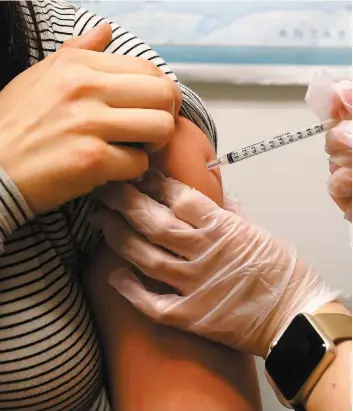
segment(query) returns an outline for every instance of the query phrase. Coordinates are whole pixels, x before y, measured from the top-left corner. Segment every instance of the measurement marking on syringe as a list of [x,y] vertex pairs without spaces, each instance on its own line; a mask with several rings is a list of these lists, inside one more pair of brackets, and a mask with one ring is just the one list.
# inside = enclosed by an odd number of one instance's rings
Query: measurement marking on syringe
[[259,142],[228,153],[216,160],[212,161],[207,164],[208,169],[212,169],[223,165],[232,164],[257,155],[287,145],[321,133],[333,127],[336,123],[335,121],[329,120],[321,124],[320,124],[294,132],[288,132],[277,136],[268,140],[264,140]]

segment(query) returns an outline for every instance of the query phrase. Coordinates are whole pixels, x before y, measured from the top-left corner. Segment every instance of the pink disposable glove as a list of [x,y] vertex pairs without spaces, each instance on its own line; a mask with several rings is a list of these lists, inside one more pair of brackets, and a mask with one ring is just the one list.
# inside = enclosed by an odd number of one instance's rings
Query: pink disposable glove
[[326,136],[326,151],[330,156],[329,160],[331,176],[328,183],[328,190],[335,202],[344,211],[346,220],[352,221],[352,83],[348,81],[336,83],[335,88],[336,93],[333,105],[333,117],[340,120],[336,127],[329,131]]
[[325,120],[331,118],[338,121],[337,125],[326,134],[326,152],[330,155],[329,160],[329,167],[331,174],[328,184],[328,190],[333,199],[345,214],[347,220],[352,221],[352,81],[347,81],[333,82],[326,73],[321,71],[317,75],[308,89],[306,100],[310,107],[321,120]]
[[325,284],[314,270],[299,260],[295,249],[284,244],[260,228],[233,212],[222,209],[207,197],[183,184],[155,173],[149,173],[138,189],[129,183],[111,184],[98,191],[98,196],[108,208],[93,215],[92,223],[103,230],[108,245],[149,277],[167,283],[177,290],[174,294],[160,295],[148,291],[129,269],[118,269],[110,275],[110,283],[138,309],[154,320],[199,334],[237,349],[265,357],[271,341],[296,314],[302,311],[311,312],[322,305],[335,299],[339,295]]

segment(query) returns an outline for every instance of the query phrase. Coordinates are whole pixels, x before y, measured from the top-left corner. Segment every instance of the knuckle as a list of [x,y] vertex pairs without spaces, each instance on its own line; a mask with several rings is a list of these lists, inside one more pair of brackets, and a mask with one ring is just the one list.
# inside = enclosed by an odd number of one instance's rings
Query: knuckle
[[[163,323],[164,324],[169,325],[167,324],[171,325],[174,323],[175,319],[175,314],[173,310],[174,309],[164,310],[160,309],[158,313],[159,321]],[[169,338],[168,334],[167,337],[163,337],[165,338]]]
[[170,82],[165,80],[166,79],[158,79],[161,83],[161,94],[160,99],[161,97],[161,103],[163,108],[168,111],[174,110],[175,102],[175,94],[173,88],[173,84],[170,84]]
[[141,150],[136,149],[129,147],[114,147],[121,152],[123,150],[125,158],[125,165],[123,173],[120,168],[117,172],[116,176],[115,176],[117,180],[121,180],[123,174],[125,180],[133,180],[140,176],[148,169],[149,165],[149,160],[147,154]]
[[75,99],[84,95],[88,93],[91,88],[90,82],[84,72],[79,70],[71,70],[70,73],[65,74],[61,75],[62,82],[61,85],[61,89],[65,97],[69,99]]
[[165,259],[159,254],[157,254],[151,258],[150,261],[150,267],[151,273],[156,272],[163,272],[165,271],[167,267],[167,263]]
[[120,58],[122,58],[132,66],[135,70],[141,74],[153,76],[160,77],[162,72],[151,62],[142,57],[128,56],[123,56]]
[[94,82],[92,81],[92,77],[89,72],[84,66],[75,63],[70,65],[70,67],[64,67],[58,66],[55,74],[55,79],[58,83],[58,88],[61,95],[65,98],[69,100],[75,99],[84,95],[88,93],[93,87]]
[[148,75],[160,77],[162,73],[160,69],[151,62],[143,58],[135,58],[140,61],[139,62],[140,66],[143,71],[143,73]]
[[169,219],[164,217],[160,215],[158,218],[158,227],[155,227],[152,234],[151,235],[151,239],[156,242],[159,243],[163,242],[168,234],[172,228]]
[[75,49],[71,48],[66,44],[64,43],[62,47],[57,51],[56,51],[54,55],[57,63],[61,65],[66,65],[69,63],[71,63],[76,60],[77,52]]
[[205,196],[197,190],[195,190],[187,186],[188,187],[180,187],[178,191],[174,201],[171,207],[172,212],[176,215],[183,215],[193,210],[196,204],[202,204],[205,200]]
[[68,123],[69,130],[79,135],[85,134],[89,132],[90,126],[93,122],[92,118],[89,114],[88,108],[83,105],[74,104],[70,104],[70,108],[68,112],[67,125]]
[[127,179],[131,180],[136,178],[140,176],[148,169],[149,165],[149,160],[147,155],[145,152],[139,151],[141,152],[137,152],[135,156],[135,160],[136,164],[132,167],[131,176]]
[[74,162],[76,169],[80,172],[86,173],[99,171],[103,167],[107,150],[106,145],[103,141],[93,139],[85,140],[82,139],[75,149],[74,152]]
[[175,133],[175,120],[173,116],[173,115],[168,112],[164,111],[160,111],[158,117],[158,126],[157,130],[158,130],[160,134],[161,140],[166,141],[167,141],[171,140]]
[[[199,262],[195,262],[195,261],[188,264],[187,269],[188,270],[184,270],[184,276],[188,279],[192,279],[195,281],[199,280],[200,278],[200,266]],[[205,268],[202,263],[202,273],[204,274],[206,273]]]

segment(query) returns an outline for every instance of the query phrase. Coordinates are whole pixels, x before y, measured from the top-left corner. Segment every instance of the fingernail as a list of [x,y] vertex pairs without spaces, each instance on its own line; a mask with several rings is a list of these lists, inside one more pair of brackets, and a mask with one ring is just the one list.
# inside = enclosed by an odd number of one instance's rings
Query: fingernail
[[96,33],[100,31],[105,24],[106,23],[103,23],[91,29],[82,35],[87,39],[88,38],[94,37],[96,34]]

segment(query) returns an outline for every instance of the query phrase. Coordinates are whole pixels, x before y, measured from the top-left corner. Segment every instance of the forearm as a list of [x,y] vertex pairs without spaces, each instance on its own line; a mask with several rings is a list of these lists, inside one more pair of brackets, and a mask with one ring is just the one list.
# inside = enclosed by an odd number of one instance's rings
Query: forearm
[[[337,345],[337,355],[334,361],[326,371],[310,395],[307,405],[307,411],[346,411],[351,410],[351,389],[352,383],[351,376],[352,365],[351,361],[352,349],[352,341],[347,341]],[[326,312],[341,313],[351,315],[348,310],[338,303],[329,303],[316,312]]]

